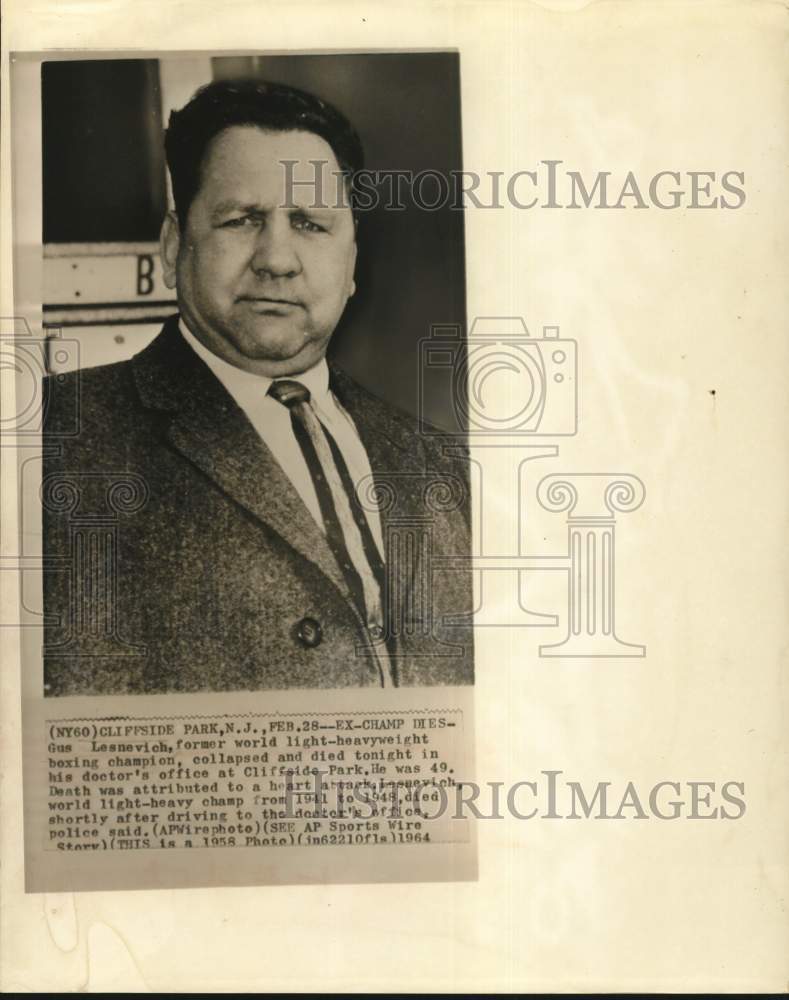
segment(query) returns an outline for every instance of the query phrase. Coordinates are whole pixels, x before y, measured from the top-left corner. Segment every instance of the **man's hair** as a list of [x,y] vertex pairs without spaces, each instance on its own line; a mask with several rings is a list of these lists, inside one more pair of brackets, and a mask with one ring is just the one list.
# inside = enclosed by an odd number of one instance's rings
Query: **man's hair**
[[171,112],[165,136],[165,151],[171,178],[176,212],[181,228],[185,227],[189,208],[200,187],[202,166],[210,142],[224,129],[234,126],[256,126],[263,130],[276,132],[305,131],[313,133],[325,140],[332,149],[344,175],[352,207],[354,201],[351,180],[354,173],[362,168],[364,159],[363,148],[358,135],[344,115],[322,99],[290,86],[253,79],[234,79],[214,82],[201,87],[183,108]]

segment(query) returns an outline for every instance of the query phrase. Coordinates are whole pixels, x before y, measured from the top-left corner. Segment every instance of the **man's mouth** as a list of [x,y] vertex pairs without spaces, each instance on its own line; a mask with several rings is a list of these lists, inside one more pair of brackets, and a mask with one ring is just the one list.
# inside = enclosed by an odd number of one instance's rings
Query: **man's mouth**
[[254,307],[261,309],[286,309],[303,307],[302,303],[297,300],[282,297],[266,296],[240,296],[239,301],[250,303]]

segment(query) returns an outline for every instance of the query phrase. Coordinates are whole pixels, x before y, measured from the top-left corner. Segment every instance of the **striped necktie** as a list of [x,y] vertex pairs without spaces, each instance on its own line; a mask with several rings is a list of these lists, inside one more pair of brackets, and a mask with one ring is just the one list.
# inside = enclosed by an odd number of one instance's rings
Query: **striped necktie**
[[293,432],[300,447],[316,492],[327,541],[359,612],[365,620],[377,659],[383,687],[394,685],[392,664],[384,640],[383,603],[385,568],[365,514],[358,501],[352,480],[343,456],[331,433],[320,420],[311,399],[310,391],[300,382],[288,379],[273,381],[267,393],[289,410]]

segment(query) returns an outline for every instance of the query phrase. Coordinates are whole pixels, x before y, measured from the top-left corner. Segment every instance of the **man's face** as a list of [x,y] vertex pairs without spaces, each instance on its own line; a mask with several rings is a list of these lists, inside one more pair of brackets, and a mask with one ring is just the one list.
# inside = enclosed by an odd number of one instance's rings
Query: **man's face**
[[[180,310],[191,332],[210,350],[240,368],[275,377],[302,372],[322,358],[353,287],[353,274],[356,255],[355,228],[349,206],[338,207],[336,172],[340,170],[331,147],[317,135],[305,131],[265,132],[254,126],[233,126],[218,134],[207,149],[202,168],[201,185],[189,209],[185,230],[181,232],[173,215],[169,216],[163,231],[163,255],[169,287],[175,282]],[[284,160],[295,161],[292,190],[286,190]],[[322,186],[316,198],[315,168],[309,161],[321,161]],[[318,201],[329,207],[311,207]]]

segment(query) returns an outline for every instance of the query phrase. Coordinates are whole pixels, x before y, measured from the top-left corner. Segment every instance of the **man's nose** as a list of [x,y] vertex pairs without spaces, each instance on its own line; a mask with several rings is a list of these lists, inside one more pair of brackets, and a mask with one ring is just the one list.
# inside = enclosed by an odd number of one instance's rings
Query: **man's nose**
[[250,264],[253,271],[257,274],[268,274],[274,277],[283,277],[298,274],[301,270],[301,264],[296,249],[293,231],[288,220],[274,218],[261,228]]

